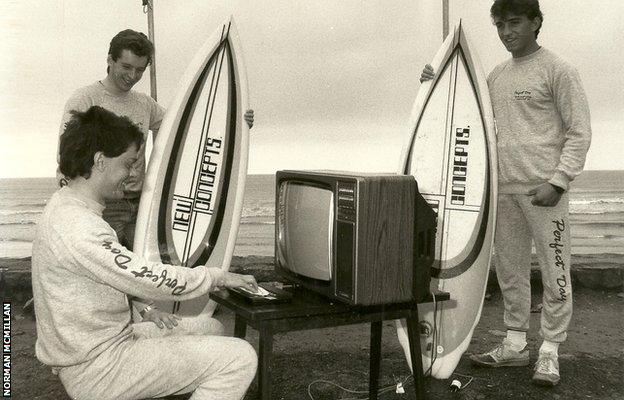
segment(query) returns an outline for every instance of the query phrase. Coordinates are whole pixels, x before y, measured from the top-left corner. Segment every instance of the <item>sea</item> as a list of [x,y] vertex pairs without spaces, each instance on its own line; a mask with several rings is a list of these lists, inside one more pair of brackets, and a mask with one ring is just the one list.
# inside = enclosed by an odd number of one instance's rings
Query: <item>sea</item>
[[[584,171],[573,183],[570,193],[570,215],[572,234],[572,254],[624,254],[624,171]],[[0,179],[0,258],[21,258],[30,256],[33,238],[36,224],[49,198],[56,189],[55,178],[21,178],[17,179]],[[234,254],[240,256],[256,255],[261,256],[270,256],[274,255],[275,191],[275,175],[248,175],[242,213]]]

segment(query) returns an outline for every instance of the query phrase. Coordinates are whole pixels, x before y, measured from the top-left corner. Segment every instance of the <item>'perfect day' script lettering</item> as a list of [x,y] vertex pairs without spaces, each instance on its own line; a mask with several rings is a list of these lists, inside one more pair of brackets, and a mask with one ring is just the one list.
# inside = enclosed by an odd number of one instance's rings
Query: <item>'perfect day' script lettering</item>
[[[172,295],[181,295],[186,289],[187,285],[186,282],[179,286],[177,279],[168,277],[168,273],[166,269],[164,269],[159,273],[154,273],[154,271],[146,266],[141,266],[139,270],[131,268],[129,271],[136,279],[147,279],[155,283],[157,288],[164,286],[171,289]],[[114,256],[113,261],[116,266],[123,270],[128,270],[129,265],[132,260],[131,255],[124,253],[120,249],[113,246],[113,242],[108,241],[104,241],[101,246],[107,250]]]

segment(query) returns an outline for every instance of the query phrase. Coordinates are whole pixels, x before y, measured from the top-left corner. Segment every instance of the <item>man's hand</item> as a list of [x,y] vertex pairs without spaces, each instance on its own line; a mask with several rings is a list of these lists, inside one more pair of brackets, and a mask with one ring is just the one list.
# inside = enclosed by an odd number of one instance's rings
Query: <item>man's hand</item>
[[250,109],[246,111],[244,115],[244,118],[248,125],[249,129],[251,129],[253,125],[254,121],[254,111],[251,109]]
[[224,277],[224,281],[223,286],[227,288],[234,288],[238,287],[255,292],[258,290],[258,285],[253,275],[243,275],[229,272],[225,272]]
[[143,321],[149,321],[154,322],[161,330],[166,326],[169,330],[178,325],[177,321],[181,319],[179,316],[161,311],[155,308],[153,308],[146,312],[143,317]]
[[529,191],[528,195],[533,197],[531,203],[537,206],[552,207],[557,205],[561,197],[562,193],[559,193],[552,184],[547,182]]
[[433,68],[430,64],[426,64],[421,74],[420,81],[422,83],[426,81],[433,80],[435,76],[435,72]]

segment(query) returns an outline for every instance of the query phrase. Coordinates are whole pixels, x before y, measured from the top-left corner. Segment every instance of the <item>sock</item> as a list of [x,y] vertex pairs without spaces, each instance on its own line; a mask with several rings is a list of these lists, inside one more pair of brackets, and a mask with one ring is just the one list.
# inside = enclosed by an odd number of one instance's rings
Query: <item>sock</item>
[[507,330],[507,337],[506,335],[507,340],[511,345],[511,349],[518,352],[522,351],[525,347],[527,343],[526,338],[526,332],[523,331]]
[[557,358],[558,356],[558,351],[559,343],[546,340],[544,340],[540,348],[539,353],[547,353],[554,354]]

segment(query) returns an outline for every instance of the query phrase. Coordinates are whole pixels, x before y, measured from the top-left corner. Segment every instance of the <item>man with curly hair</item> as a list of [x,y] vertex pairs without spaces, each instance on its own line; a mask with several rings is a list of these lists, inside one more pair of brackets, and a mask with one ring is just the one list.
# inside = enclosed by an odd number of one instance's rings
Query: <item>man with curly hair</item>
[[[255,374],[258,360],[253,347],[241,339],[212,334],[200,334],[185,318],[173,329],[160,329],[151,322],[132,323],[128,295],[154,300],[181,301],[196,298],[218,288],[241,288],[258,290],[254,276],[234,274],[217,267],[198,266],[191,268],[148,261],[121,245],[113,228],[101,218],[106,200],[122,197],[124,184],[130,176],[143,142],[143,132],[127,118],[118,116],[97,105],[84,112],[74,111],[60,140],[59,169],[68,178],[68,184],[55,192],[47,204],[38,223],[32,251],[32,283],[37,323],[36,356],[57,374],[72,399],[142,399],[194,392],[192,399],[242,399]],[[215,328],[223,327],[217,320],[210,318]]]

